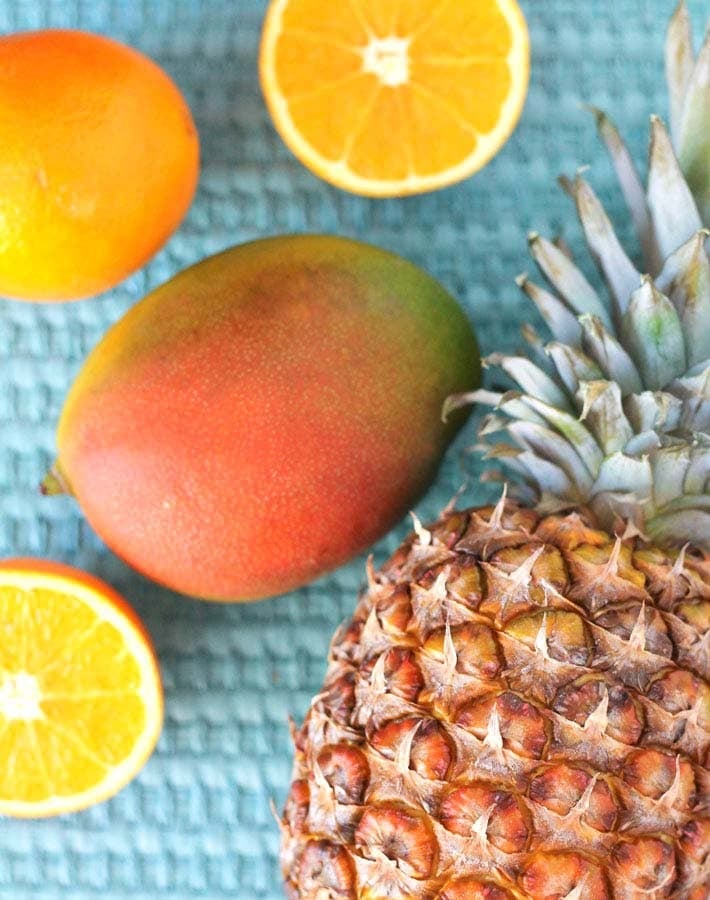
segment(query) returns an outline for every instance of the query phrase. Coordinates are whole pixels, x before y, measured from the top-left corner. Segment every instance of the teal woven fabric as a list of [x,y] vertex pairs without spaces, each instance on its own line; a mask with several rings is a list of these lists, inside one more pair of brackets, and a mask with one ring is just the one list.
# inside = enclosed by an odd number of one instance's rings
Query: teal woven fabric
[[[532,83],[522,123],[504,150],[483,173],[456,187],[416,199],[380,201],[355,198],[319,182],[290,155],[272,129],[258,86],[255,61],[266,0],[0,0],[0,33],[43,27],[74,27],[106,33],[152,55],[176,79],[192,106],[202,140],[203,165],[198,197],[180,231],[148,266],[108,295],[76,304],[36,305],[0,301],[0,556],[27,554],[67,561],[103,576],[127,596],[148,625],[160,656],[166,691],[166,726],[157,751],[137,780],[111,801],[84,813],[41,822],[0,820],[0,898],[222,898],[279,898],[278,831],[268,804],[272,797],[280,806],[288,785],[291,755],[287,716],[301,717],[321,682],[330,634],[351,609],[365,568],[362,558],[293,595],[253,605],[215,606],[176,597],[132,573],[100,543],[70,499],[41,499],[36,486],[53,455],[54,429],[65,393],[85,356],[109,325],[147,291],[186,265],[237,242],[280,232],[322,231],[360,237],[409,257],[438,277],[462,301],[477,326],[484,352],[518,346],[519,326],[530,313],[512,281],[529,264],[524,240],[529,229],[564,235],[574,249],[582,246],[570,202],[555,185],[555,176],[591,163],[590,177],[621,222],[624,213],[583,101],[595,101],[618,120],[640,159],[645,152],[649,111],[666,112],[661,43],[672,0],[523,0],[533,45]],[[422,518],[435,514],[461,484],[463,437],[451,452],[435,486],[417,510]],[[405,523],[374,550],[381,561],[405,530]],[[473,503],[491,497],[474,479],[464,499]],[[699,29],[708,0],[690,2]]]

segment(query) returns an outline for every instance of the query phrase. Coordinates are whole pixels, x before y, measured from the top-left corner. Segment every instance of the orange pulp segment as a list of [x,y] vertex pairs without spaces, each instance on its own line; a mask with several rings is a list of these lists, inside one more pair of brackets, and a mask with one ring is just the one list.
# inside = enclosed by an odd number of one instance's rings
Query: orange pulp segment
[[155,747],[162,725],[162,690],[157,662],[145,630],[123,599],[100,580],[66,566],[34,560],[0,562],[0,699],[0,814],[22,817],[44,817],[85,808],[116,793],[139,771]]
[[293,153],[317,175],[346,190],[369,196],[398,196],[432,190],[464,179],[486,164],[510,136],[522,111],[529,79],[529,40],[525,20],[516,0],[341,0],[332,4],[316,0],[272,0],[264,25],[260,58],[262,90],[277,129]]

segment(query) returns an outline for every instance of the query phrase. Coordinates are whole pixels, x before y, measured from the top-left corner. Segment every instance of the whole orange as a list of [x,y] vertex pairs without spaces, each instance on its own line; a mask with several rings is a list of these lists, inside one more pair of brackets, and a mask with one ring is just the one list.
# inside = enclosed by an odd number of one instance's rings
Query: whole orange
[[0,36],[0,296],[29,300],[63,300],[83,298],[110,289],[146,262],[165,242],[184,217],[195,192],[199,166],[199,142],[190,110],[177,87],[162,69],[139,52],[102,36],[71,30],[48,30]]

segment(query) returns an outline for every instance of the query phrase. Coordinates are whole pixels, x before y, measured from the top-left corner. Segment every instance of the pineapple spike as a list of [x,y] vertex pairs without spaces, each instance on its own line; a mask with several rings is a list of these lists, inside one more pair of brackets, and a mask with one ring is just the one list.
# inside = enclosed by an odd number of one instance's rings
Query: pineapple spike
[[618,574],[619,568],[619,560],[623,543],[622,538],[618,535],[615,540],[613,549],[605,566],[602,575],[603,578],[610,577],[614,577]]
[[508,484],[504,483],[502,488],[501,495],[493,510],[493,512],[489,520],[489,524],[493,529],[497,529],[500,527],[505,510],[508,494]]
[[681,756],[676,753],[675,762],[675,773],[673,781],[671,785],[665,793],[658,800],[659,805],[665,806],[668,810],[673,810],[682,795],[682,779]]
[[547,660],[551,659],[549,652],[547,640],[547,613],[545,612],[542,617],[540,626],[536,635],[534,645],[536,652],[540,654],[543,659]]
[[463,497],[468,490],[470,485],[470,479],[466,476],[463,482],[457,489],[441,511],[440,517],[443,517],[453,512],[456,508],[460,499]]
[[[628,641],[628,646],[629,650],[637,652],[644,652],[646,648],[646,607],[645,602],[642,602],[639,614],[635,623]],[[620,539],[617,539],[617,546],[620,546]]]
[[679,576],[684,574],[685,570],[685,562],[686,554],[689,544],[685,543],[681,548],[670,572],[671,578],[676,578]]
[[374,566],[374,558],[372,554],[368,554],[366,562],[366,575],[368,590],[373,591],[376,589],[378,583]]
[[444,670],[446,677],[446,681],[449,685],[451,683],[455,674],[458,661],[458,655],[453,641],[450,624],[448,618],[445,625],[444,643],[443,646],[444,666]]
[[421,727],[422,721],[420,720],[405,736],[399,745],[394,758],[396,768],[403,774],[407,774],[409,771],[413,744],[416,736]]
[[530,583],[532,576],[532,571],[535,566],[535,564],[545,551],[545,545],[543,544],[535,549],[518,567],[508,575],[508,579],[517,587],[527,587]]
[[413,524],[414,531],[421,546],[425,548],[429,547],[432,541],[432,533],[423,526],[421,521],[418,517],[415,512],[411,511],[410,514]]
[[500,720],[496,702],[494,703],[488,720],[486,734],[483,742],[485,746],[496,753],[500,759],[504,759],[503,750],[503,741],[500,729]]
[[571,890],[562,900],[581,900],[584,896],[585,887],[587,880],[587,876],[585,875],[582,881]]
[[633,540],[635,538],[640,538],[647,543],[649,542],[648,536],[644,534],[633,520],[627,520],[624,524],[624,529],[621,535],[622,543]]
[[604,686],[602,698],[598,705],[587,718],[583,727],[586,740],[599,740],[603,739],[606,733],[608,725],[608,714],[609,698],[608,689]]

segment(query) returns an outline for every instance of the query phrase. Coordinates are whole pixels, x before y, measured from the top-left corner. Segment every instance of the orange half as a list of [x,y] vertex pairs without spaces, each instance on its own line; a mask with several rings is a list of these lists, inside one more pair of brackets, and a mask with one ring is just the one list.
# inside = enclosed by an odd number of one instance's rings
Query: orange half
[[439,189],[468,177],[486,164],[509,138],[522,112],[529,79],[529,38],[525,20],[516,0],[271,0],[264,25],[259,59],[262,89],[276,128],[289,148],[310,170],[338,187],[366,196],[399,196]]
[[65,566],[33,560],[17,560],[0,563],[0,628],[4,639],[0,643],[0,815],[39,818],[82,809],[113,795],[136,775],[152,752],[160,734],[163,716],[162,690],[157,662],[146,632],[126,602],[101,580]]

